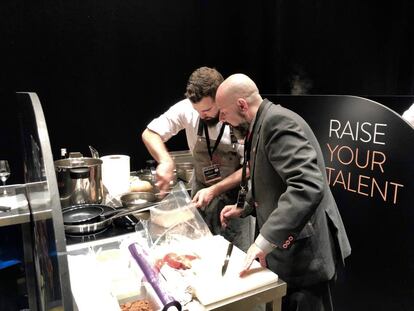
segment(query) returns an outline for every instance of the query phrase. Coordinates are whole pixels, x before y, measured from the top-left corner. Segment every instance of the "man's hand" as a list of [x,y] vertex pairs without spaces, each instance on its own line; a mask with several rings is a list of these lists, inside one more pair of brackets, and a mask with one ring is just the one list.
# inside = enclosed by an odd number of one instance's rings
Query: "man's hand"
[[198,191],[193,198],[192,201],[195,205],[197,208],[202,208],[208,205],[214,198],[216,196],[214,190],[213,186],[209,186],[211,187],[204,188]]
[[242,208],[237,208],[236,205],[226,205],[222,210],[220,214],[220,218],[221,224],[224,228],[227,227],[229,220],[232,218],[240,217],[240,216],[242,212]]
[[240,277],[242,277],[247,274],[251,266],[251,265],[256,258],[258,258],[260,263],[262,267],[267,267],[265,259],[266,254],[254,243],[253,243],[248,250],[244,261],[243,268],[239,273]]
[[174,162],[172,161],[165,161],[158,164],[156,171],[156,185],[160,190],[161,194],[169,190],[170,188],[170,183],[173,179],[174,166]]

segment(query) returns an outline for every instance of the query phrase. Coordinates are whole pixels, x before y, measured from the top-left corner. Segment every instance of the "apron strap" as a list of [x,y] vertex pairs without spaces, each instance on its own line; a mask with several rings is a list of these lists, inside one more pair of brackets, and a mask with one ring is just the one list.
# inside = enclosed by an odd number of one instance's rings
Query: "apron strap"
[[225,126],[224,122],[222,125],[218,136],[213,147],[213,149],[211,149],[210,140],[209,136],[208,127],[206,123],[201,121],[199,122],[204,124],[204,130],[206,139],[208,154],[209,152],[210,160],[212,161],[214,152],[217,148],[220,142],[224,132]]
[[202,136],[203,132],[203,123],[201,119],[202,118],[198,118],[198,125],[197,136]]

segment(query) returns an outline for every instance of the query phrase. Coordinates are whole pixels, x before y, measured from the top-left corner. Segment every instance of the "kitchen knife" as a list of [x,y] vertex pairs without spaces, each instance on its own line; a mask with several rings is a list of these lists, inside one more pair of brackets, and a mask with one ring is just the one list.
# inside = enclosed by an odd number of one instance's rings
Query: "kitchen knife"
[[231,256],[233,248],[233,243],[230,242],[228,246],[226,255],[223,266],[222,267],[222,277],[225,274],[228,266],[229,260]]
[[12,209],[11,208],[11,207],[4,206],[0,206],[0,212],[6,212]]

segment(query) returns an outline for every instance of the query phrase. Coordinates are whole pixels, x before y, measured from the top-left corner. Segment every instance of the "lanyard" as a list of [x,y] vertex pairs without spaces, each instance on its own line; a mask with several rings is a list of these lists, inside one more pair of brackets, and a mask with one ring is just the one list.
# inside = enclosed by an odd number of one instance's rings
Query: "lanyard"
[[248,160],[247,158],[249,151],[250,153],[251,137],[250,133],[249,131],[245,138],[245,143],[244,158],[242,170],[242,178],[240,184],[240,190],[239,190],[237,199],[236,204],[237,208],[244,208],[246,197],[248,190],[248,185],[246,176],[247,164]]
[[228,124],[230,129],[230,134],[231,142],[234,146],[237,142],[237,139],[234,133],[233,127],[232,126]]
[[218,136],[216,140],[212,150],[211,151],[211,146],[209,136],[208,127],[206,123],[204,122],[203,121],[204,130],[206,139],[207,147],[211,162],[213,159],[213,154],[217,148],[221,140],[223,134],[224,132],[225,126],[224,122],[222,125]]
[[244,142],[244,158],[242,172],[242,179],[240,183],[240,189],[247,192],[248,190],[248,185],[246,175],[247,163],[249,162],[250,158],[250,154],[252,142],[253,134],[257,121],[257,114],[252,127],[248,132],[246,135]]
[[245,138],[244,143],[244,157],[242,171],[242,177],[241,181],[240,186],[241,189],[247,192],[248,190],[247,177],[246,179],[247,162],[248,162],[250,158],[251,143],[251,132],[248,132]]

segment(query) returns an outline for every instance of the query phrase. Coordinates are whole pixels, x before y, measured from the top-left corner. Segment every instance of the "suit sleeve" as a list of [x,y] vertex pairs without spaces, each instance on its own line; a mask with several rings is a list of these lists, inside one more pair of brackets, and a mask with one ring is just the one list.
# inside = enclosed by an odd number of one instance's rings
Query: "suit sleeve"
[[268,122],[265,121],[262,126],[262,137],[264,146],[268,161],[274,170],[280,177],[285,186],[285,190],[280,196],[278,201],[273,203],[273,210],[266,221],[263,225],[260,232],[264,238],[276,246],[286,248],[293,243],[304,228],[306,224],[313,214],[322,199],[324,182],[322,175],[317,162],[317,154],[300,125],[293,118],[284,115],[280,116],[279,115],[275,118],[269,118]]

